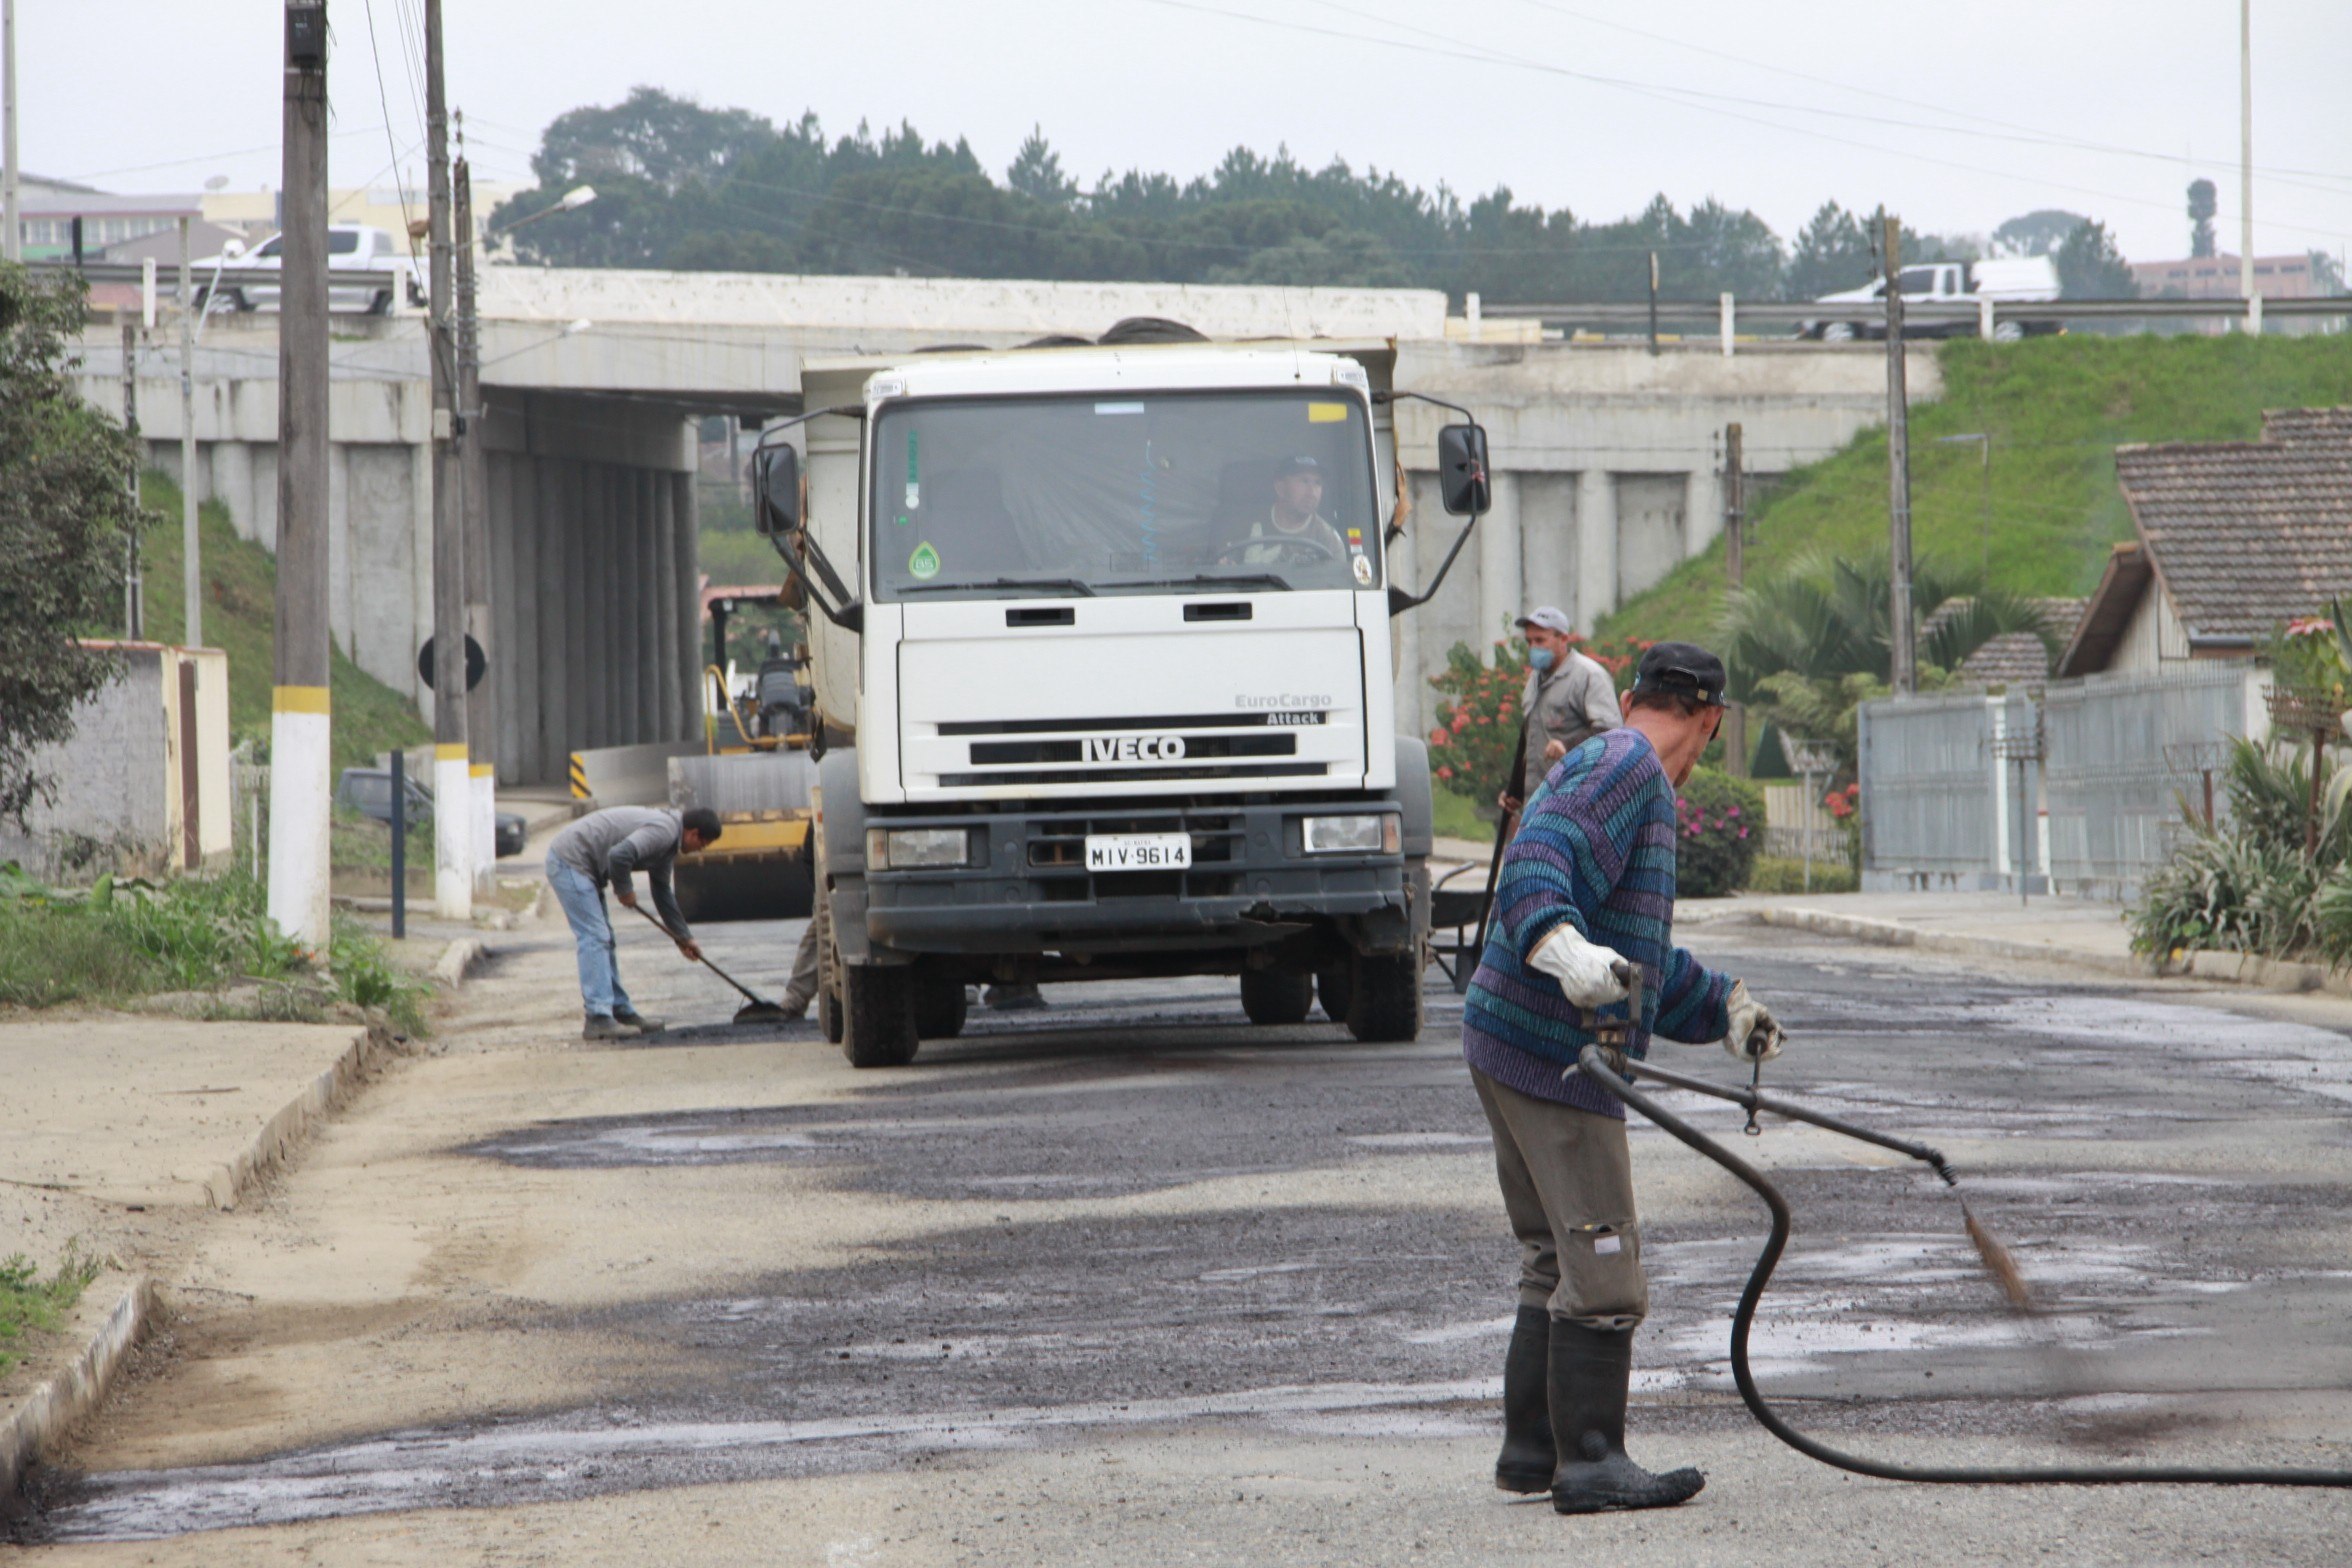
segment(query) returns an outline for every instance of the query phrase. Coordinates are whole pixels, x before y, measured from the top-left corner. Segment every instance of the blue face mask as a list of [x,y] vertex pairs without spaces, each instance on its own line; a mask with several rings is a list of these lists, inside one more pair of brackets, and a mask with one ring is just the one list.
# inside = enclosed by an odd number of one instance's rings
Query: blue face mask
[[1555,662],[1555,651],[1547,647],[1531,648],[1529,655],[1529,665],[1538,672],[1551,670]]

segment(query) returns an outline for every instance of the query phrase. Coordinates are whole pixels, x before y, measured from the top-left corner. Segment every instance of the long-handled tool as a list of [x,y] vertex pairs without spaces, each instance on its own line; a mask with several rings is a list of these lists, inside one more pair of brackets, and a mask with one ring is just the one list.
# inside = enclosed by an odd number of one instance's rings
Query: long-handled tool
[[[2105,1466],[1975,1467],[1904,1465],[1862,1458],[1834,1448],[1794,1428],[1761,1396],[1749,1362],[1749,1337],[1756,1311],[1789,1238],[1792,1216],[1786,1199],[1762,1173],[1632,1085],[1631,1078],[1651,1079],[1781,1115],[1904,1154],[1931,1166],[1950,1188],[1958,1179],[1941,1153],[1927,1146],[1865,1129],[1756,1088],[1720,1085],[1630,1059],[1607,1044],[1592,1044],[1582,1050],[1577,1066],[1591,1081],[1739,1179],[1765,1202],[1771,1215],[1770,1234],[1742,1292],[1732,1322],[1730,1352],[1733,1374],[1742,1400],[1761,1425],[1790,1447],[1831,1466],[1883,1479],[1950,1484],[2169,1484],[2352,1488],[2352,1471],[2278,1468],[2210,1468],[2190,1466],[2109,1467]],[[2015,1306],[2027,1305],[2024,1283],[2008,1253],[1962,1204],[1968,1233]],[[1633,1016],[1638,1016],[1639,990],[1633,990]]]
[[[790,1021],[794,1016],[778,1004],[760,996],[735,979],[706,956],[701,955],[697,950],[698,961],[747,998],[747,1003],[733,1015],[733,1022]],[[666,936],[676,941],[677,937],[657,915],[640,905],[633,907]]]

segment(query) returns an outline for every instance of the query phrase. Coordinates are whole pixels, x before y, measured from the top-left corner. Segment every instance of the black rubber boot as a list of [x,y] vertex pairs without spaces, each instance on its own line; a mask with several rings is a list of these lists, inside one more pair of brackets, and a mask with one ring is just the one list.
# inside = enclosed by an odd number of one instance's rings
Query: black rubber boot
[[1549,1324],[1548,1383],[1550,1416],[1558,1448],[1558,1464],[1550,1485],[1554,1510],[1566,1514],[1674,1506],[1689,1500],[1704,1487],[1704,1475],[1690,1467],[1655,1476],[1634,1463],[1624,1452],[1624,1424],[1631,1367],[1632,1331],[1599,1329],[1555,1319]]
[[1546,1310],[1521,1305],[1506,1357],[1503,1400],[1506,1431],[1494,1478],[1499,1489],[1517,1493],[1538,1493],[1550,1488],[1557,1462],[1549,1409],[1547,1380],[1550,1316]]

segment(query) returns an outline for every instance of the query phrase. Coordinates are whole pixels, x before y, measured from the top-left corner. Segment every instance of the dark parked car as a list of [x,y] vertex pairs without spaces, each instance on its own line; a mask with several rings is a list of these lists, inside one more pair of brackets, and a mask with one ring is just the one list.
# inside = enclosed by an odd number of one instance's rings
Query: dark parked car
[[[387,824],[391,821],[391,775],[387,769],[348,768],[342,772],[336,794],[337,805]],[[527,823],[521,815],[498,811],[495,821],[495,853],[502,858],[522,853],[527,835]],[[431,791],[412,777],[404,777],[407,796],[405,819],[411,826],[431,822],[434,805]]]

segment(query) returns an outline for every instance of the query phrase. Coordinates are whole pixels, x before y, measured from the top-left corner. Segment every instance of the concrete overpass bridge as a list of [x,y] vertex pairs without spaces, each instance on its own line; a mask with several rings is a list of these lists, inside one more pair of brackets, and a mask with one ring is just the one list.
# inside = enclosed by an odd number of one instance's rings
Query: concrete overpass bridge
[[[1214,337],[1392,338],[1399,347],[1398,381],[1474,408],[1492,431],[1496,505],[1439,599],[1398,623],[1400,724],[1426,727],[1433,674],[1455,640],[1491,641],[1524,604],[1558,602],[1584,627],[1713,542],[1722,522],[1721,428],[1742,421],[1752,483],[1825,455],[1883,416],[1883,348],[1818,348],[1602,345],[1545,340],[1535,323],[1451,320],[1435,291],[1259,288],[489,268],[482,279],[482,375],[496,756],[504,783],[559,781],[571,749],[690,737],[698,728],[697,420],[717,413],[749,427],[800,408],[801,369],[809,360],[957,343],[1004,347],[1050,333],[1098,334],[1123,316],[1183,319]],[[429,406],[422,320],[407,315],[338,321],[331,386],[330,621],[338,645],[364,669],[430,708],[413,661],[431,625]],[[275,318],[214,316],[196,355],[196,494],[224,502],[239,533],[274,548],[277,408]],[[1397,412],[1419,528],[1391,554],[1395,580],[1411,585],[1433,570],[1451,536],[1426,461],[1435,451],[1436,410],[1410,403]],[[179,467],[177,344],[161,340],[137,353],[142,433],[158,466]],[[121,409],[119,333],[99,327],[83,343],[82,389],[93,405]],[[1936,395],[1933,357],[1914,350],[1914,397]]]

